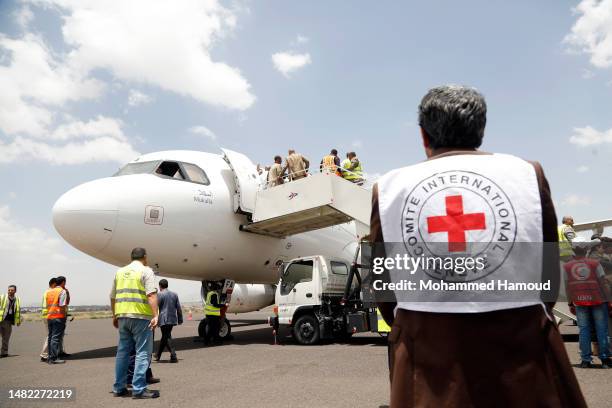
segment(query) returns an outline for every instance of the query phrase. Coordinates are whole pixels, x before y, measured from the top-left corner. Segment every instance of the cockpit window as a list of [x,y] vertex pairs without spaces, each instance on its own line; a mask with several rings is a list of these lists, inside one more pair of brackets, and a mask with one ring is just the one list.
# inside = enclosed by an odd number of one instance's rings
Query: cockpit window
[[114,176],[119,176],[137,174],[148,174],[152,173],[158,165],[160,161],[150,161],[146,162],[142,162],[130,163],[126,165],[117,172]]
[[205,173],[201,168],[194,164],[172,161],[158,161],[153,161],[129,163],[119,170],[114,176],[120,176],[138,174],[153,174],[165,178],[169,178],[202,184],[206,185],[210,184],[209,180]]
[[167,162],[162,162],[159,166],[155,171],[157,174],[181,180],[185,180],[186,178],[177,162],[173,162],[165,161]]
[[187,163],[181,163],[184,169],[187,174],[188,179],[193,182],[208,185],[210,183],[206,175],[202,169],[195,165]]

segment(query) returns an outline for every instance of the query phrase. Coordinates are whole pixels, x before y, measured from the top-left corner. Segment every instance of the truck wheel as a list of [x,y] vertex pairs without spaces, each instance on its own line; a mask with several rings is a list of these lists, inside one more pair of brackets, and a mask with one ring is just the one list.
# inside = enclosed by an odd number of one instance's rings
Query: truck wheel
[[220,323],[219,333],[219,337],[223,340],[229,340],[231,336],[231,326],[229,321],[227,318],[223,318],[223,319]]
[[299,344],[306,345],[312,345],[318,343],[320,338],[320,334],[319,325],[317,319],[312,315],[309,314],[300,316],[294,325],[293,330],[293,335],[296,340]]
[[202,338],[204,338],[206,334],[206,327],[207,323],[205,318],[203,318],[200,322],[198,326],[198,336]]

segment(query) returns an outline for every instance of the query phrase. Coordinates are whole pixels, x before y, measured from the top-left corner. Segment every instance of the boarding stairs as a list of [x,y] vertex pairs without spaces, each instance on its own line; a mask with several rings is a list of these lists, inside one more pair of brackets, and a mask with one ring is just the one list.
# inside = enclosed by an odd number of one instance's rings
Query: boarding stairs
[[330,172],[324,171],[320,173],[310,174],[306,177],[275,186],[262,188],[256,194],[254,209],[250,218],[251,222],[241,225],[241,230],[274,237],[284,237],[345,223],[355,221],[358,236],[363,237],[369,233],[369,229],[371,210],[371,189],[344,179]]

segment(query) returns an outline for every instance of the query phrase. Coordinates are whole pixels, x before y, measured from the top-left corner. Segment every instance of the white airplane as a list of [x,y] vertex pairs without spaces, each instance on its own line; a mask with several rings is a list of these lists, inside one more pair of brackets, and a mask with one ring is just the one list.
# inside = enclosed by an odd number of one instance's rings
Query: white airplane
[[116,266],[127,265],[132,247],[143,247],[147,250],[149,264],[156,273],[168,277],[201,281],[204,291],[208,282],[216,282],[222,285],[236,281],[227,313],[240,313],[254,311],[273,304],[275,288],[279,278],[279,267],[283,262],[297,257],[315,254],[345,258],[350,265],[357,243],[357,237],[354,225],[345,224],[283,238],[276,238],[241,231],[240,226],[248,223],[257,192],[263,183],[253,163],[245,155],[223,149],[223,155],[192,151],[165,151],[143,155],[121,168],[114,176],[91,181],[73,188],[58,199],[53,208],[53,221],[56,229],[65,240],[80,251]]

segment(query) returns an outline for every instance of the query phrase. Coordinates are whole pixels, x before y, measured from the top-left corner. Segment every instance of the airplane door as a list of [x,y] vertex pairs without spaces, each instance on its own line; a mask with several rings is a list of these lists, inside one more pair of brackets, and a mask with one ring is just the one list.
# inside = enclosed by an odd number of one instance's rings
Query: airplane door
[[234,200],[234,211],[238,212],[239,209],[247,213],[254,213],[256,194],[262,187],[260,178],[257,172],[256,167],[246,155],[227,149],[221,148],[225,159],[233,171],[237,189]]

